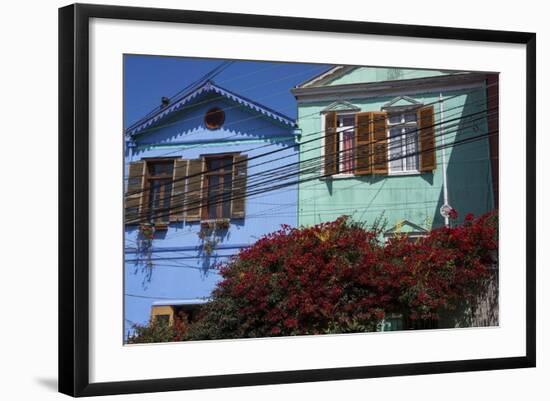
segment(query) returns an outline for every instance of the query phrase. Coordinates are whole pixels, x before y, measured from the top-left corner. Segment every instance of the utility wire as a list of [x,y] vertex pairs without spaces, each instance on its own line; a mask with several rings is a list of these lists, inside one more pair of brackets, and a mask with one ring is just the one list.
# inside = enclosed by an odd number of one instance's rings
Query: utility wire
[[[308,167],[307,163],[312,161],[316,162],[324,158],[329,157],[334,155],[334,153],[330,154],[327,154],[312,158],[305,161],[301,161],[293,163],[287,166],[295,165],[303,168],[304,166]],[[423,127],[423,129],[427,128],[431,128],[437,125],[443,124],[447,124],[451,121],[456,120],[462,120],[466,117],[464,116],[457,119],[447,120],[434,125],[429,127]],[[247,189],[253,188],[254,187],[259,185],[257,184],[251,185],[255,181],[248,178]],[[266,171],[259,173],[260,179],[264,179],[264,181],[257,181],[261,184],[265,184],[265,179]],[[391,145],[387,146],[385,151],[390,150],[401,147],[400,144],[395,145]],[[158,201],[165,201],[176,197],[178,196],[170,196],[163,197]],[[484,120],[488,116],[484,116],[477,119],[472,119],[469,123],[471,124],[476,121],[480,120]],[[281,171],[284,166],[281,166],[267,171]],[[415,130],[411,130],[408,135],[416,134],[415,133],[422,129]],[[337,153],[348,153],[350,149],[334,152]],[[450,131],[447,129],[443,135],[451,134],[455,131]],[[484,111],[482,112],[472,113],[471,117],[472,116],[486,112]],[[374,154],[368,154],[366,155],[361,155],[362,157],[376,155]],[[459,126],[461,125],[464,126],[464,123],[460,122],[459,124],[454,124]],[[436,138],[443,134],[438,134],[433,136]],[[136,191],[131,194],[136,194],[142,191]],[[357,154],[354,159],[358,159]],[[221,189],[221,185],[217,187]],[[403,156],[408,158],[408,155]],[[386,140],[382,141],[386,143]],[[281,175],[279,175],[280,180]],[[216,188],[214,185],[214,189]],[[284,176],[281,177],[285,178]],[[259,178],[255,177],[257,179]]]
[[[257,159],[287,150],[295,147],[297,144],[294,144],[260,154],[250,157],[246,160],[231,162],[219,167],[218,169],[212,170],[207,169],[198,173],[187,175],[171,181],[176,182],[199,176],[205,175],[209,173],[230,167],[247,162],[247,163],[251,160]],[[480,113],[473,113],[468,115],[458,117],[454,119],[446,119],[445,121],[441,121],[430,126],[422,127],[425,129],[432,128],[436,126],[465,118]],[[367,125],[375,122],[384,120],[387,117],[376,118],[370,119],[363,124],[355,125],[348,128],[356,128]],[[305,144],[317,141],[322,138],[324,138],[333,134],[331,132],[320,137],[316,137],[305,141],[301,141],[298,145],[301,146]],[[148,190],[147,188],[135,191],[129,192],[128,191],[127,196],[135,195]],[[313,132],[307,135],[321,134],[325,132],[324,131]],[[424,107],[439,103],[439,100],[432,103],[427,103]],[[411,131],[411,134],[416,133],[418,130]],[[378,143],[382,142],[387,139],[377,141]],[[374,132],[379,132],[384,128],[382,128]],[[452,97],[445,100],[446,101],[451,99]],[[267,145],[271,147],[271,144]],[[144,175],[140,175],[141,178]]]
[[[254,185],[248,185],[247,183],[247,189],[254,188],[252,187],[258,186],[258,184]],[[411,155],[404,155],[403,158],[405,157],[409,157]],[[229,200],[227,200],[223,200],[219,202],[225,202]],[[349,150],[345,150],[341,152],[346,152]],[[284,175],[283,178],[286,178]],[[159,209],[159,211],[161,210],[163,209]],[[440,136],[441,134],[437,135]],[[365,156],[363,155],[362,155],[363,157]],[[448,132],[451,133],[453,132]],[[446,132],[445,135],[447,134]],[[331,155],[326,155],[329,156]],[[218,202],[213,202],[216,203]],[[170,198],[169,196],[168,198]],[[166,210],[165,208],[164,210]],[[391,148],[390,149],[391,151]]]
[[[210,205],[227,202],[231,200],[240,199],[259,194],[259,193],[271,191],[288,186],[319,179],[321,178],[330,177],[331,174],[325,174],[323,175],[310,177],[305,179],[301,179],[277,185],[270,188],[262,188],[255,191],[249,192],[241,196],[236,196],[230,199],[225,199],[215,202],[209,202]],[[472,142],[475,140],[479,140],[499,133],[498,131],[494,131],[488,133],[463,139],[450,144],[446,144],[444,148]],[[437,149],[443,149],[443,146],[429,148],[422,151],[409,153],[398,157],[388,158],[388,162],[395,160],[401,159],[426,152],[431,152]],[[155,218],[166,217],[172,213],[164,211],[166,213],[160,213],[154,214]],[[185,212],[202,208],[202,205],[196,207],[186,208],[182,211]],[[182,206],[174,206],[175,207],[180,208]],[[355,169],[349,169],[350,172]],[[163,210],[160,208],[159,212]]]
[[[262,83],[243,89],[242,91],[258,88],[275,82],[279,82],[295,76],[303,75],[306,71],[300,71],[302,72],[287,75],[270,80],[262,81]],[[198,106],[199,105],[206,104],[214,100],[226,99],[223,95],[210,99],[195,103],[192,105],[182,107],[177,111],[180,111]],[[147,115],[129,126],[125,131],[129,131],[151,117]],[[186,91],[192,86],[198,86],[198,83],[204,82],[208,79],[213,80],[212,76],[207,78],[202,78],[196,81],[197,85],[191,84],[182,90],[177,93],[180,93]],[[260,99],[266,99],[276,95],[289,92],[287,87],[283,90],[274,92],[270,92],[270,95],[261,97]],[[326,69],[326,67],[317,66],[307,71],[315,71],[321,69],[321,68]],[[186,96],[181,96],[180,99],[172,101],[175,96],[170,97],[171,103],[179,101]],[[141,132],[147,131],[150,129],[158,129],[159,126],[155,126],[144,130]],[[189,121],[196,118],[190,118],[188,119],[182,119],[177,122]],[[225,109],[228,110],[241,107],[238,105]],[[175,123],[160,126],[160,129],[175,124]],[[160,111],[156,108],[149,113],[154,113]],[[233,81],[231,80],[219,81],[222,83]],[[250,75],[252,74],[244,74],[244,76]],[[413,75],[413,72],[409,73]]]
[[[447,118],[451,116],[457,115],[461,115],[465,109],[464,105],[459,105],[445,110],[448,112],[452,110],[461,109],[455,113],[447,114]],[[243,150],[239,153],[245,153],[260,149],[265,147],[274,146],[270,143]],[[160,158],[173,154],[182,152],[182,149],[177,149],[177,150],[159,155],[154,156]],[[469,104],[468,107],[480,104],[484,104],[491,99],[487,98]],[[202,143],[191,146],[186,147],[183,151],[189,150],[195,148],[199,148],[205,146]],[[301,136],[301,141],[303,138],[319,134],[325,131],[318,131],[310,133]],[[396,128],[403,127],[407,125],[407,123],[393,124],[391,128]],[[239,136],[239,134],[235,134],[228,137],[222,138],[225,140],[235,137]],[[290,154],[292,155],[282,156],[278,160],[294,156],[294,154]],[[316,148],[310,149],[303,151],[299,152],[302,154],[309,151],[315,150]],[[139,178],[145,176],[143,175],[135,175],[132,177]],[[289,148],[296,146],[294,144],[286,147]],[[312,113],[311,115],[318,115],[318,113]],[[309,142],[302,142],[299,144],[304,144]],[[181,177],[182,180],[188,177]],[[425,106],[431,105],[430,103]],[[494,96],[498,98],[498,95]],[[126,181],[129,178],[125,178]]]
[[[460,96],[470,94],[479,91],[486,91],[490,87],[498,85],[498,81],[494,83],[475,88],[470,91],[460,93],[450,96],[443,100],[445,102]],[[261,116],[254,116],[239,120],[226,124],[229,125],[263,117]],[[181,148],[156,156],[159,157],[167,156],[182,152]],[[318,116],[319,112],[314,112],[300,117],[301,121],[307,117]],[[163,126],[154,128],[155,130],[161,128],[172,125],[179,124],[186,119],[181,119],[176,122]],[[247,133],[258,131],[269,128],[270,127],[261,127],[249,130],[248,129]],[[188,147],[183,151],[204,146],[203,144],[195,144],[197,145]],[[422,105],[426,106],[438,104],[442,101],[438,100]],[[250,149],[253,150],[269,146],[273,146],[270,144],[266,144]],[[240,136],[238,133],[222,139],[226,140]],[[308,136],[317,134],[322,132],[314,132],[302,136],[301,139]],[[457,108],[463,108],[465,105],[461,105],[446,110],[448,111]],[[198,134],[198,132],[185,135],[188,136]],[[487,99],[483,99],[482,101],[489,100]]]
[[[173,95],[168,98],[171,104],[179,96],[183,93],[194,88],[203,82],[207,81],[208,79],[212,79],[224,70],[228,68],[235,61],[224,61],[213,69],[188,85]],[[164,108],[155,107],[143,117],[129,126],[126,130],[130,130],[136,126],[141,124],[156,114],[159,114]],[[180,99],[176,100],[179,101]]]

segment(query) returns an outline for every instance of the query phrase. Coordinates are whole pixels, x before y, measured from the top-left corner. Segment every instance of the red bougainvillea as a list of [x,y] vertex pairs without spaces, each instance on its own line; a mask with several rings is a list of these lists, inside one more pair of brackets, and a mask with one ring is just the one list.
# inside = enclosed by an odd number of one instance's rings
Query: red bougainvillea
[[232,261],[221,267],[222,280],[213,293],[213,300],[205,306],[202,318],[189,328],[188,339],[232,338],[372,331],[386,314],[392,312],[404,314],[409,319],[438,319],[441,312],[454,309],[458,303],[473,300],[484,287],[491,266],[496,262],[498,245],[498,223],[496,213],[475,218],[470,214],[466,216],[463,224],[452,228],[440,228],[433,230],[425,237],[412,240],[405,235],[396,236],[383,243],[377,230],[368,230],[344,216],[334,221],[307,228],[284,228],[262,238],[250,247],[240,252]]

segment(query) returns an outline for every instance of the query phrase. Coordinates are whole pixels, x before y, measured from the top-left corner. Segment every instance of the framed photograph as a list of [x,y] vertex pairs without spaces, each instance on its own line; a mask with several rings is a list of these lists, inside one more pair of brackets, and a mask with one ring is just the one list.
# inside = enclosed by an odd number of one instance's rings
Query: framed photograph
[[59,216],[59,391],[74,396],[84,396],[535,367],[535,33],[531,33],[207,12],[77,4],[59,9]]

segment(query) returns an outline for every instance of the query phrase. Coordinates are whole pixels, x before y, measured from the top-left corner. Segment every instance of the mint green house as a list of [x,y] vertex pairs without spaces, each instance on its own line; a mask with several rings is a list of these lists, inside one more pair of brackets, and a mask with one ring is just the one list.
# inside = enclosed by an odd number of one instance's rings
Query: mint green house
[[454,211],[458,213],[458,222],[468,213],[479,215],[498,208],[498,74],[367,67],[337,66],[291,89],[298,103],[297,124],[300,130],[300,156],[301,172],[298,195],[298,224],[305,226],[333,220],[342,215],[370,224],[381,217],[386,223],[386,236],[399,232],[420,235],[433,228],[453,223]]

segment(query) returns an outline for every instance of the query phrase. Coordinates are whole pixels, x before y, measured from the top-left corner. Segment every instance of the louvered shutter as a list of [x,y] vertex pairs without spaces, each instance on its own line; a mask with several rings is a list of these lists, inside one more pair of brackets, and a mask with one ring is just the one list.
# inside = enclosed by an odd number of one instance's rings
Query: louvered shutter
[[356,113],[355,116],[355,175],[366,175],[372,173],[371,152],[371,138],[372,112]]
[[202,200],[203,198],[202,190],[204,178],[203,171],[203,159],[193,159],[188,161],[187,176],[189,177],[187,180],[186,201],[184,206],[185,218],[186,221],[200,221],[201,217]]
[[232,190],[231,199],[232,197],[231,206],[231,218],[245,218],[246,191],[247,171],[247,155],[238,155],[234,157]]
[[420,172],[427,172],[435,170],[436,166],[435,138],[434,117],[434,110],[433,106],[425,106],[427,107],[420,108],[417,113],[417,117],[419,132],[419,150]]
[[182,221],[184,217],[185,204],[186,198],[185,194],[186,192],[186,180],[188,160],[174,160],[172,193],[170,203],[170,221],[175,222]]
[[338,137],[336,127],[336,112],[330,112],[325,115],[324,151],[324,175],[332,175],[338,173]]
[[384,112],[372,112],[372,119],[373,122],[371,126],[373,143],[372,150],[372,158],[373,174],[388,174],[388,151],[387,128],[387,114]]
[[143,194],[145,178],[145,171],[146,163],[142,160],[137,162],[133,162],[129,164],[127,189],[125,199],[125,224],[138,224],[145,211],[142,205]]

